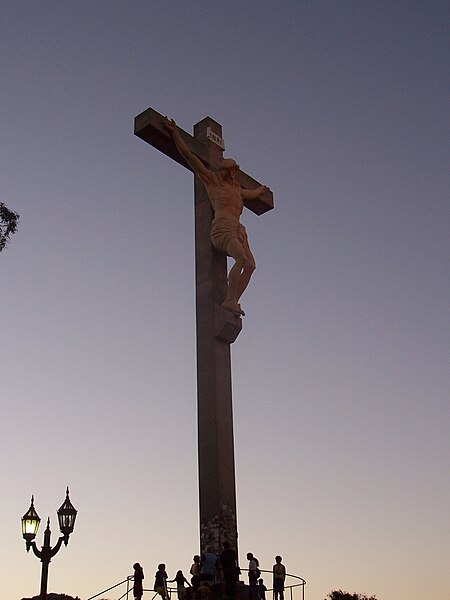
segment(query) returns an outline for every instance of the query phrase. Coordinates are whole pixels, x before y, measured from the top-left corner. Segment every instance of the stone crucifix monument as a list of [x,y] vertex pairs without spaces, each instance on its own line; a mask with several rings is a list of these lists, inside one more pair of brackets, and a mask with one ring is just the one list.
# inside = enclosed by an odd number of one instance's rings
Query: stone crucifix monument
[[[230,345],[235,341],[241,330],[244,313],[239,302],[255,267],[255,262],[248,243],[246,232],[239,219],[244,206],[259,215],[273,208],[273,197],[270,189],[260,184],[242,171],[234,160],[223,158],[224,145],[221,126],[208,116],[194,126],[194,137],[181,129],[173,122],[150,108],[135,118],[134,134],[139,137],[194,173],[195,221],[196,301],[197,366],[198,446],[200,534],[200,551],[209,546],[219,554],[225,540],[237,550],[237,530]],[[227,279],[227,254],[235,260]]]

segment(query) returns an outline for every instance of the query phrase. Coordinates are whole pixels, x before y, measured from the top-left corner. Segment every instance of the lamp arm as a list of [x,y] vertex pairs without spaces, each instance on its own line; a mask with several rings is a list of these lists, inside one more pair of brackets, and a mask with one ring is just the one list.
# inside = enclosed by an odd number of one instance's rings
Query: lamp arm
[[65,536],[60,536],[55,546],[51,549],[50,553],[50,557],[53,558],[57,553],[60,549],[63,541],[65,541]]
[[29,545],[28,549],[31,547],[35,556],[41,559],[43,555],[41,551],[38,549],[36,544],[34,540],[30,542],[29,541]]

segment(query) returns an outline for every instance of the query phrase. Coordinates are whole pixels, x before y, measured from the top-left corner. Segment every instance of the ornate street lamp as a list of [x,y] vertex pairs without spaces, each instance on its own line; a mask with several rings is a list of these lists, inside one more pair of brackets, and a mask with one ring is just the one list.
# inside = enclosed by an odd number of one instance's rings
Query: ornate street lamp
[[66,547],[69,539],[69,535],[73,532],[74,528],[77,511],[72,504],[69,497],[69,489],[67,486],[66,495],[66,499],[57,512],[60,530],[64,538],[64,543]]
[[30,507],[22,518],[22,533],[23,537],[26,541],[27,553],[31,547],[31,543],[34,539],[37,533],[41,519],[37,514],[34,507],[34,497],[32,494]]
[[60,530],[62,534],[52,549],[50,541],[51,536],[50,525],[50,517],[47,521],[47,526],[44,535],[44,544],[39,551],[34,540],[39,527],[40,519],[35,510],[34,505],[34,498],[32,495],[30,507],[22,518],[22,535],[26,542],[27,553],[31,547],[34,554],[41,560],[42,564],[40,599],[46,600],[47,596],[48,569],[50,561],[58,552],[63,542],[67,546],[70,534],[73,532],[77,511],[73,506],[69,497],[69,488],[66,489],[66,499],[57,512]]

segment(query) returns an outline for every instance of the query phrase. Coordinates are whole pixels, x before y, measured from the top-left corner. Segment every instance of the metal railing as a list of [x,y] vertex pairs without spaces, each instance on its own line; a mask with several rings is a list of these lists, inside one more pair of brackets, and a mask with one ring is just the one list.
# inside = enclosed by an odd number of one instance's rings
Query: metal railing
[[[298,599],[304,600],[305,596],[305,590],[306,580],[298,576],[286,573],[286,576],[284,588],[284,600],[300,600]],[[270,595],[271,593],[274,600],[275,598],[274,589],[267,587],[266,600],[270,599]],[[261,574],[268,574],[271,578],[273,574],[273,570],[268,570],[260,569]],[[239,570],[243,571],[248,572],[248,569],[241,569]],[[293,580],[294,582],[290,584],[290,580]]]
[[[128,595],[130,591],[130,582],[132,582],[135,576],[128,576],[126,579],[115,584],[90,597],[88,600],[93,600],[106,593],[126,583],[126,589],[125,593],[120,596],[117,600],[120,600],[125,597],[128,599]],[[132,584],[131,589],[132,591]]]
[[[284,590],[284,600],[304,600],[305,596],[305,590],[306,580],[296,575],[286,574]],[[133,582],[134,576],[130,575],[125,579],[88,598],[87,600],[93,600],[113,590],[120,594],[115,600],[132,599]],[[167,588],[169,596],[169,600],[172,600],[172,594],[176,594],[177,588]],[[158,594],[152,590],[144,588],[144,593],[149,592],[153,595],[151,600],[154,600]],[[267,588],[266,600],[270,599],[270,592],[274,597],[273,588]],[[261,574],[267,574],[271,577],[273,573],[272,570],[268,570],[260,569]],[[241,572],[248,572],[248,569],[241,569]],[[117,589],[121,586],[124,586],[120,589]],[[290,583],[291,579],[294,582]]]

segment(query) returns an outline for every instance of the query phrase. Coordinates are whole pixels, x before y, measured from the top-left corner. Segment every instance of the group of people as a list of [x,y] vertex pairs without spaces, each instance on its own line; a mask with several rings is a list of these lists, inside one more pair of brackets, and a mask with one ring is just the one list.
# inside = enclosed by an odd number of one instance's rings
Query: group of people
[[[249,600],[266,600],[266,595],[267,589],[262,578],[260,578],[261,572],[259,568],[259,561],[250,551],[247,555],[247,559],[249,562],[248,570],[249,588]],[[286,575],[286,571],[285,567],[282,563],[282,557],[278,555],[275,558],[275,563],[272,570],[273,576],[273,594],[274,600],[284,600],[284,586]]]
[[[172,582],[177,582],[178,598],[181,600],[185,596],[183,592],[185,590],[184,583],[189,583],[184,576],[180,569],[173,580],[168,580],[165,563],[158,564],[158,569],[155,575],[154,591],[155,591],[165,600],[169,600],[169,597],[167,589],[167,583]],[[136,600],[141,600],[143,593],[143,584],[144,574],[142,566],[136,562],[133,566],[134,571],[133,580],[133,595]]]
[[[190,570],[191,577],[189,582],[180,569],[173,579],[169,580],[164,563],[159,564],[155,575],[154,590],[163,600],[169,600],[167,584],[176,582],[178,600],[186,600],[187,594],[185,584],[192,589],[192,600],[209,600],[211,592],[211,588],[216,579],[224,581],[226,600],[235,600],[237,584],[241,573],[235,550],[231,548],[229,542],[225,541],[220,556],[213,552],[212,548],[208,547],[203,555],[195,555]],[[262,578],[258,560],[250,551],[247,555],[248,565],[249,600],[266,600],[267,589]],[[273,590],[274,600],[284,600],[284,585],[287,571],[282,563],[282,557],[277,554],[273,568]],[[136,562],[133,566],[134,572],[134,578],[133,595],[136,600],[142,600],[144,572],[142,566]]]

